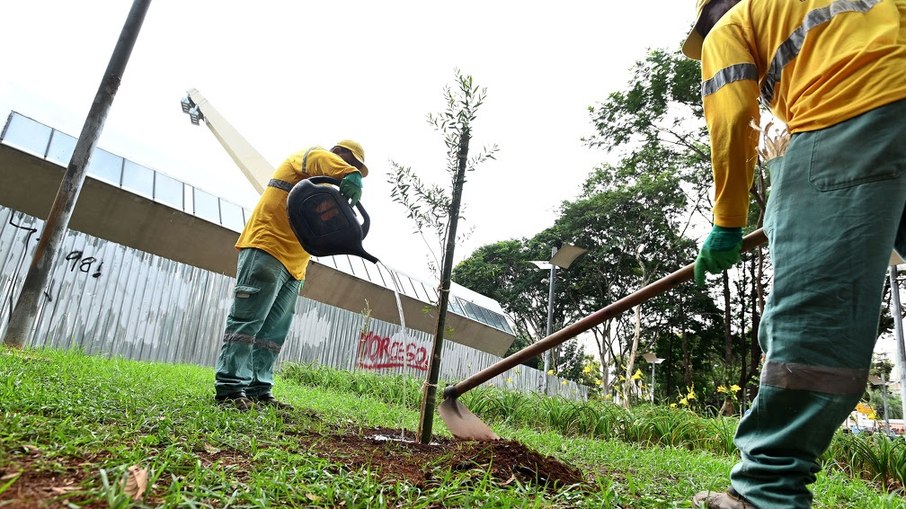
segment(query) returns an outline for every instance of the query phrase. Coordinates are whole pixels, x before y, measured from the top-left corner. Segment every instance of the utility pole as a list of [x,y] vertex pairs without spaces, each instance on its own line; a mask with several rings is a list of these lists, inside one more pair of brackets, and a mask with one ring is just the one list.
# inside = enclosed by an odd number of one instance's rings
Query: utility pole
[[85,172],[106,120],[110,108],[149,6],[151,0],[134,0],[77,142],[72,156],[44,226],[23,285],[22,291],[10,317],[9,327],[4,337],[4,344],[21,349],[31,333],[39,305],[39,300],[47,283],[54,259],[68,225],[85,178]]

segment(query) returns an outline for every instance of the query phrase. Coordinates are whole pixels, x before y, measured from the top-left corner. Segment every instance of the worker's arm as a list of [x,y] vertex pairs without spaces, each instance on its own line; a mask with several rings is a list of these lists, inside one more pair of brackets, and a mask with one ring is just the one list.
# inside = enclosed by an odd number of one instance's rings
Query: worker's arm
[[361,198],[363,185],[361,173],[354,167],[350,165],[339,156],[328,151],[322,150],[313,158],[310,154],[308,165],[310,176],[322,175],[331,177],[341,181],[339,188],[341,193],[350,200],[350,205],[355,205]]
[[724,23],[716,26],[706,39],[702,56],[702,92],[705,117],[710,136],[712,167],[715,189],[712,229],[702,246],[695,263],[695,282],[700,285],[704,284],[706,272],[718,273],[730,267],[738,261],[742,242],[742,229],[747,223],[750,189],[754,175],[758,132],[750,124],[758,125],[760,118],[757,102],[759,90],[757,84],[759,72],[748,49],[745,29],[739,25]]
[[713,213],[713,224],[725,227],[744,227],[747,223],[750,190],[757,161],[756,151],[759,133],[752,126],[753,121],[757,126],[760,120],[758,105],[758,71],[740,35],[742,30],[734,26],[724,26],[710,34],[703,49],[702,70],[703,77],[702,92],[705,117],[710,135],[712,167],[715,190]]

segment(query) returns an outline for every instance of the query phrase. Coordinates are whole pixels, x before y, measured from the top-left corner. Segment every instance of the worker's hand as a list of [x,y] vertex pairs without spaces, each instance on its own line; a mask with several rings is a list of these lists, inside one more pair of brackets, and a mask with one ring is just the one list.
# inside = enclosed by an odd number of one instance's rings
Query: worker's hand
[[701,248],[694,265],[694,275],[695,283],[699,286],[703,286],[705,282],[705,273],[719,273],[729,268],[738,261],[742,242],[742,228],[727,228],[714,225],[712,229]]
[[361,198],[362,192],[362,178],[360,172],[354,172],[345,176],[340,183],[339,189],[342,195],[349,199],[350,205],[355,206]]

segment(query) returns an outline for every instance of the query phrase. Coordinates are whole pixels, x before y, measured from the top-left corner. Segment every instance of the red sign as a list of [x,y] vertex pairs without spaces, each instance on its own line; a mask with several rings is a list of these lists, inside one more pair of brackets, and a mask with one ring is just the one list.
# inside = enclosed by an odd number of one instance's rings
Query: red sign
[[428,371],[428,347],[413,341],[402,341],[388,337],[383,337],[369,331],[367,334],[361,333],[358,351],[358,367],[366,369],[374,369],[395,368],[404,366],[421,371]]

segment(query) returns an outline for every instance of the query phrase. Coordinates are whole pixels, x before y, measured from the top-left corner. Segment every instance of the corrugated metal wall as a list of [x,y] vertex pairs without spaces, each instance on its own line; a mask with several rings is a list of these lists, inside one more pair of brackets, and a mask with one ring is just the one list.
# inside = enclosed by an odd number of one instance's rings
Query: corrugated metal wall
[[[37,347],[78,348],[90,354],[103,354],[133,359],[214,366],[218,354],[224,322],[232,301],[234,279],[73,231],[68,231],[56,256],[51,278],[28,345]],[[424,379],[432,337],[422,331],[404,330],[396,324],[370,319],[364,333],[365,316],[300,297],[291,331],[280,357],[280,362],[314,363],[347,370],[366,369],[385,374],[405,374]],[[5,332],[10,314],[33,255],[43,221],[5,207],[0,207],[0,336]],[[458,381],[500,360],[495,356],[447,340],[443,349],[441,380]],[[494,385],[525,391],[536,391],[542,386],[544,374],[522,365],[494,378]],[[586,398],[587,388],[548,376],[549,392],[577,399]]]

